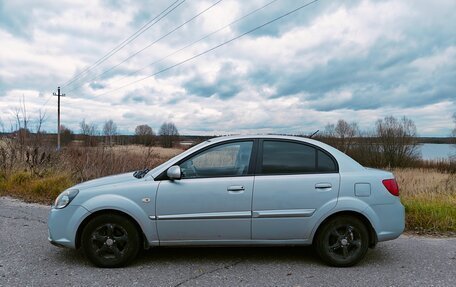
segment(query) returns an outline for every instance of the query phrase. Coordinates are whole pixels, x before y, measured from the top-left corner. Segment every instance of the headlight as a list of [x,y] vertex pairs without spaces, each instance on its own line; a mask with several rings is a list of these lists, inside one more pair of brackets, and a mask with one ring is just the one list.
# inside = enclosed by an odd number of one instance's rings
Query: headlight
[[80,190],[74,189],[69,189],[71,190],[66,190],[59,195],[56,199],[54,204],[54,208],[59,209],[61,209],[65,207],[75,198],[79,191]]

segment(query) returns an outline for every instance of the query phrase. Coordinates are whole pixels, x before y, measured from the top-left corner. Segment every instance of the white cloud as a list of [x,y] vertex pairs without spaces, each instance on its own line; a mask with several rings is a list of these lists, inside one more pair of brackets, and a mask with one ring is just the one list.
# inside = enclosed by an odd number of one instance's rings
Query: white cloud
[[[370,128],[376,120],[387,115],[406,116],[415,119],[420,135],[448,135],[451,128],[450,116],[455,110],[456,84],[449,81],[455,72],[456,47],[450,40],[452,21],[447,15],[456,5],[451,1],[437,1],[430,10],[426,1],[355,1],[349,4],[320,2],[269,26],[282,28],[247,36],[188,63],[117,91],[113,89],[137,80],[192,56],[231,38],[248,28],[238,25],[225,30],[151,67],[146,66],[267,2],[262,0],[245,2],[231,0],[222,2],[180,30],[164,39],[94,82],[79,81],[61,90],[68,94],[62,101],[62,123],[78,131],[78,123],[84,118],[101,126],[103,121],[112,118],[123,132],[132,132],[137,124],[147,123],[157,129],[163,121],[174,120],[182,133],[227,134],[235,133],[274,132],[286,133],[311,132],[341,118],[351,121],[358,121],[363,128]],[[105,1],[67,1],[63,2],[41,1],[26,4],[19,2],[6,2],[0,16],[0,97],[1,119],[7,123],[10,112],[24,95],[31,117],[37,117],[38,111],[56,88],[94,62],[168,5],[168,1],[158,1],[152,5],[135,1],[124,1],[117,5],[107,5]],[[212,5],[213,1],[187,2],[82,79],[91,79],[157,39],[198,12]],[[297,6],[296,1],[283,1],[274,4],[248,20],[257,25]],[[51,98],[47,106],[49,118],[44,128],[55,131],[55,98]],[[13,18],[7,17],[12,11],[27,11]],[[129,76],[125,74],[144,67],[141,73]],[[80,84],[82,88],[70,91]]]

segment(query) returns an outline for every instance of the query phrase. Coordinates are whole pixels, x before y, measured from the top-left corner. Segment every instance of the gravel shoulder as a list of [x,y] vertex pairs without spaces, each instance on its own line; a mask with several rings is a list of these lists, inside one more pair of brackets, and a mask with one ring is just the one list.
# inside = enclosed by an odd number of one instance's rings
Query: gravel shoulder
[[31,204],[5,197],[0,197],[0,286],[52,286],[56,285],[87,286],[255,286],[425,286],[454,286],[456,279],[456,238],[441,238],[404,235],[396,240],[381,243],[374,249],[369,251],[365,259],[357,266],[350,268],[333,268],[322,265],[311,247],[213,248],[156,248],[143,252],[135,263],[127,268],[113,269],[102,269],[93,267],[78,251],[54,247],[48,243],[46,219],[50,207],[37,204]]

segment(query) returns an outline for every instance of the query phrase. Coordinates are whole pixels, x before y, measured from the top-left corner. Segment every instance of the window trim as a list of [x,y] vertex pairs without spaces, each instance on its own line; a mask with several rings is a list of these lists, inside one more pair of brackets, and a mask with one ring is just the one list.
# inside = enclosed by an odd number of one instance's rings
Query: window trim
[[[218,146],[240,142],[252,142],[252,147],[248,169],[247,174],[242,175],[238,175],[206,176],[202,177],[182,178],[181,180],[203,179],[206,178],[225,178],[238,177],[255,176],[255,170],[256,162],[258,151],[258,139],[254,138],[249,138],[245,139],[236,139],[220,142],[215,143],[207,146],[188,155],[171,166],[179,165],[191,158],[200,154],[210,149]],[[154,181],[170,180],[166,174],[168,169],[165,169]]]
[[[255,176],[265,176],[288,175],[313,174],[332,174],[339,173],[339,166],[338,162],[334,156],[330,153],[324,149],[318,146],[309,143],[296,140],[286,139],[275,139],[263,138],[258,140],[258,150],[256,163],[255,168]],[[299,144],[310,147],[315,149],[315,161],[316,171],[302,172],[290,172],[278,173],[264,174],[262,173],[263,155],[263,145],[265,141],[276,142],[283,142]],[[318,151],[320,151],[328,156],[332,159],[335,164],[335,171],[318,171]]]

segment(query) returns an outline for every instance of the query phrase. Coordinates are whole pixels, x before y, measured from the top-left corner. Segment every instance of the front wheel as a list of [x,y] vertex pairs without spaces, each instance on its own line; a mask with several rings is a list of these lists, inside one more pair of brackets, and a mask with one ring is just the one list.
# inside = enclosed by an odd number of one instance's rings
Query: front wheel
[[140,246],[140,235],[134,224],[128,219],[122,216],[115,214],[103,214],[92,219],[85,227],[82,234],[82,246],[85,254],[91,262],[100,267],[119,267],[124,266],[132,261],[137,256]]
[[321,259],[331,266],[342,267],[352,266],[359,262],[365,255],[368,249],[369,239],[368,230],[362,221],[355,217],[344,215],[342,216],[334,217],[324,224],[316,237],[315,245],[317,252]]

